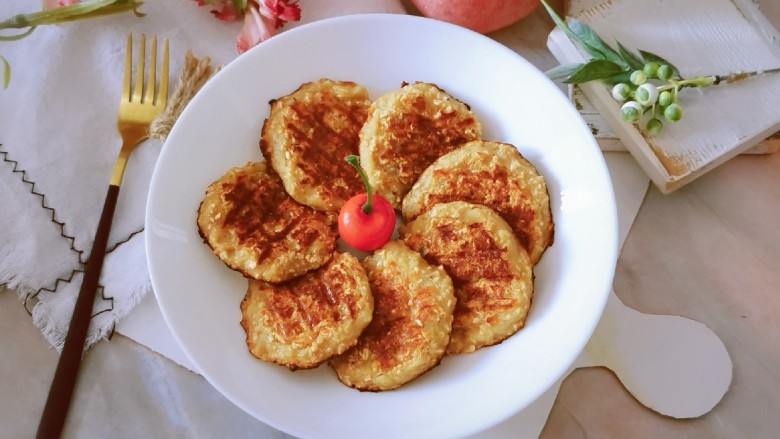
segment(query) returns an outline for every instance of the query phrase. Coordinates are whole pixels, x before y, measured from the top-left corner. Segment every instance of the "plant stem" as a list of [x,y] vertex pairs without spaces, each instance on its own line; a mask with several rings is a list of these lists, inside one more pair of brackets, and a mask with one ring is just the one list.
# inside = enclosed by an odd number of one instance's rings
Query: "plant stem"
[[[27,14],[18,14],[0,22],[0,30],[15,29],[27,29],[15,35],[0,35],[0,41],[12,41],[19,40],[29,35],[40,25],[58,24],[63,22],[72,21],[105,15],[131,11],[138,17],[145,16],[137,9],[143,4],[143,0],[90,0],[66,6],[62,6]],[[0,67],[2,67],[2,81],[3,89],[7,88],[10,78],[10,65],[4,57],[0,56]]]
[[82,2],[71,5],[25,14],[18,14],[4,21],[0,22],[0,30],[5,29],[21,29],[41,25],[50,24],[115,13],[133,10],[136,15],[143,15],[136,9],[144,3],[137,0],[91,0],[93,1]]
[[367,199],[365,203],[361,206],[362,211],[366,214],[370,214],[372,210],[372,198],[373,190],[364,171],[359,163],[359,158],[354,155],[350,155],[346,157],[345,156],[345,160],[356,169],[364,184],[366,188]]
[[3,74],[2,77],[3,90],[7,88],[10,81],[11,72],[10,69],[10,65],[6,59],[6,58],[0,55],[0,65],[2,65]]
[[19,40],[26,37],[32,33],[36,28],[35,26],[34,26],[21,33],[16,35],[6,36],[0,36],[0,41],[12,41]]
[[716,79],[717,81],[718,76],[703,76],[680,80],[668,79],[668,84],[658,87],[657,89],[659,93],[674,89],[676,93],[680,88],[689,87],[704,87],[717,84]]
[[761,76],[776,73],[780,73],[780,68],[773,68],[773,69],[753,71],[751,72],[735,72],[730,74],[726,76],[716,76],[716,80],[715,84],[726,83],[731,83],[750,78],[756,76]]
[[718,75],[709,75],[680,80],[676,80],[672,79],[668,80],[668,84],[658,87],[659,93],[665,91],[673,89],[678,90],[687,87],[703,87],[722,84],[729,84],[757,76],[761,76],[769,74],[780,73],[780,68],[773,68],[775,69],[762,70],[747,72],[734,72],[724,76]]

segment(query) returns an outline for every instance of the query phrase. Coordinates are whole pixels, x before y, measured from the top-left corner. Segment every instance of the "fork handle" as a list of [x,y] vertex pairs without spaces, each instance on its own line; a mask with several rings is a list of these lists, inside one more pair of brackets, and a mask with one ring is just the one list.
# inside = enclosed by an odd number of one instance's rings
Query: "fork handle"
[[82,284],[77,298],[69,328],[39,425],[36,438],[41,439],[54,439],[60,436],[68,411],[72,395],[77,379],[85,342],[106,250],[110,230],[119,192],[119,186],[113,184],[109,186],[95,237],[85,271]]

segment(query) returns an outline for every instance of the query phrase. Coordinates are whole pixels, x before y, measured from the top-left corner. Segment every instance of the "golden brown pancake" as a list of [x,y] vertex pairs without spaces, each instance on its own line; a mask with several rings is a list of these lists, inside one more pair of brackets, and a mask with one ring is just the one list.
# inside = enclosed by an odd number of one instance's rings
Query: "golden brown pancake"
[[478,140],[469,143],[441,157],[425,170],[403,201],[402,213],[406,221],[412,220],[438,203],[461,201],[484,205],[493,209],[510,225],[529,254],[532,263],[536,264],[553,240],[553,224],[547,187],[544,179],[532,164],[525,159],[514,146],[508,144]]
[[481,135],[481,126],[467,105],[457,100],[433,84],[417,82],[381,96],[371,106],[367,120],[360,133],[360,158],[369,180],[376,192],[385,197],[395,209],[400,209],[402,198],[425,169],[440,156],[469,141],[478,139]]
[[371,320],[374,303],[365,271],[358,260],[349,253],[337,253],[327,265],[303,276],[281,284],[273,284],[250,280],[247,292],[241,304],[242,319],[241,324],[246,332],[246,341],[249,351],[256,357],[262,360],[286,366],[292,370],[312,368],[354,346],[363,330]]
[[246,277],[271,282],[281,282],[320,267],[330,260],[335,249],[337,233],[333,219],[326,214],[299,204],[286,194],[278,177],[268,172],[266,161],[248,163],[242,167],[232,168],[209,186],[198,210],[197,222],[200,234],[216,255],[229,267],[240,272]]
[[452,282],[442,267],[430,265],[417,253],[400,241],[391,241],[364,260],[363,264],[366,269],[375,303],[373,319],[360,337],[356,346],[340,356],[331,359],[330,363],[337,373],[339,380],[348,386],[362,390],[377,391],[396,388],[420,376],[438,364],[445,353],[449,341],[455,303]]
[[450,344],[447,350],[448,354],[471,352],[479,348],[496,344],[517,332],[524,324],[533,294],[533,267],[527,254],[510,227],[498,214],[488,207],[459,201],[435,205],[413,221],[400,228],[401,237],[408,246],[417,251],[431,264],[442,265],[453,280],[457,301]]
[[353,82],[320,79],[303,85],[294,92],[271,102],[270,114],[263,125],[260,146],[262,152],[282,179],[285,188],[292,198],[300,203],[322,211],[338,212],[342,204],[353,195],[365,191],[364,186],[354,169],[344,159],[347,155],[359,153],[359,132],[366,119],[370,101],[365,88]]

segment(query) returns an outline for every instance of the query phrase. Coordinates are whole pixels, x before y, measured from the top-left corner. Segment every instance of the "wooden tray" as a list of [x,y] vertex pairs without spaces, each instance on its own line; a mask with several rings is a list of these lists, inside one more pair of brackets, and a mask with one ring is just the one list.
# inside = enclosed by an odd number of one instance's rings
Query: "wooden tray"
[[[688,89],[681,92],[680,101],[684,111],[683,120],[674,124],[666,122],[664,131],[656,136],[647,136],[619,117],[619,103],[613,100],[607,87],[596,81],[578,86],[617,137],[661,191],[667,194],[692,181],[735,155],[749,150],[780,129],[780,75],[775,74],[700,90]],[[672,3],[662,0],[609,0],[578,11],[570,10],[570,14],[590,25],[608,44],[618,40],[628,48],[648,50],[666,58],[680,69],[683,77],[775,68],[780,66],[780,35],[761,12],[756,4],[749,0],[678,0]],[[557,28],[548,38],[548,47],[561,64],[582,62],[585,58]]]
[[[569,86],[569,97],[591,130],[598,144],[602,151],[617,152],[624,152],[628,150],[607,121],[602,117],[600,113],[578,86]],[[780,131],[761,141],[756,145],[746,150],[741,154],[765,154],[780,151]]]

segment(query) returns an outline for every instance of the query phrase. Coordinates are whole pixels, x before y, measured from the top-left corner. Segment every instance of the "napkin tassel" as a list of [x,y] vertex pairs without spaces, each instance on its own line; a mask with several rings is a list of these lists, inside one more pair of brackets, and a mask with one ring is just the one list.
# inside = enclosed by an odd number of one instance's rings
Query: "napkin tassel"
[[222,68],[219,66],[214,66],[209,57],[199,58],[195,57],[189,49],[185,55],[183,66],[179,76],[178,84],[172,95],[168,101],[166,108],[155,118],[150,127],[150,138],[165,140],[175,122],[183,110],[192,98],[209,79]]

